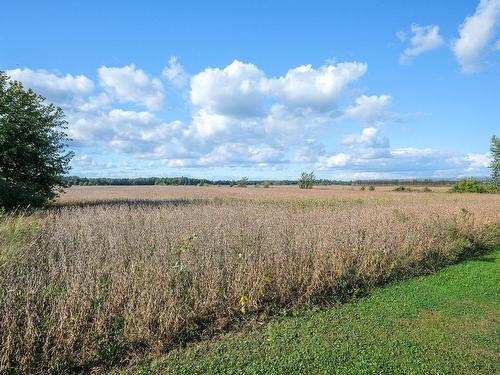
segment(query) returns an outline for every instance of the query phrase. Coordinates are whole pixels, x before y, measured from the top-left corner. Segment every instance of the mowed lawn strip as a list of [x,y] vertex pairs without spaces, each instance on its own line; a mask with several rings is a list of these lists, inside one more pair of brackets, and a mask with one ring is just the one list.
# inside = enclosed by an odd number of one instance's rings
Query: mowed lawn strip
[[259,329],[234,333],[184,349],[171,352],[167,358],[149,363],[132,371],[137,374],[158,373],[192,374],[196,373],[227,374],[241,373],[246,374],[411,374],[500,374],[500,248],[493,252],[444,269],[432,275],[412,279],[375,290],[369,297],[336,307],[302,312],[296,316],[274,318]]

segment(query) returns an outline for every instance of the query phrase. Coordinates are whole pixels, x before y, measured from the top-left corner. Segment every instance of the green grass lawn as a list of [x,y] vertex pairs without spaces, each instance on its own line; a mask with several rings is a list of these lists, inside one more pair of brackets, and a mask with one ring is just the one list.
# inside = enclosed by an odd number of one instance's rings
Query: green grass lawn
[[500,248],[497,251],[444,269],[434,274],[396,283],[373,291],[369,297],[336,307],[304,311],[294,316],[273,318],[259,328],[245,330],[172,352],[165,358],[135,369],[136,374],[159,373],[193,374],[197,373],[226,374],[404,374],[500,374],[500,366]]

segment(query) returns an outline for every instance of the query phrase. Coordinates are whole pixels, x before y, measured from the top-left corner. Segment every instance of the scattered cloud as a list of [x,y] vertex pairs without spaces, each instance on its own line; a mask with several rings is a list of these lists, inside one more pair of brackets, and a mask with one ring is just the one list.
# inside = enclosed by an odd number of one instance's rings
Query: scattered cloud
[[283,100],[289,104],[301,107],[308,107],[320,110],[331,110],[336,106],[347,85],[357,80],[367,72],[367,64],[356,62],[347,62],[334,65],[326,65],[322,66],[318,69],[314,69],[311,65],[305,65],[289,70],[286,75],[281,77],[268,79],[263,82],[263,90],[271,95]]
[[356,118],[368,124],[374,124],[383,122],[389,120],[393,115],[388,110],[391,100],[391,95],[369,96],[363,95],[355,99],[355,103],[345,110],[345,114],[347,117]]
[[334,65],[325,65],[315,69],[310,65],[305,65],[289,70],[284,76],[276,77],[267,77],[263,71],[251,63],[244,63],[236,60],[223,69],[215,68],[209,68],[192,77],[191,84],[191,99],[193,104],[205,110],[223,115],[236,116],[261,116],[264,110],[263,106],[266,101],[278,101],[286,105],[296,108],[308,108],[320,111],[326,111],[334,109],[347,86],[365,74],[367,70],[367,64],[355,62],[341,63]]
[[396,33],[396,36],[400,42],[405,42],[407,38],[407,32],[405,30],[401,30]]
[[[444,44],[444,40],[439,33],[439,26],[436,25],[420,26],[414,23],[411,27],[411,33],[413,34],[409,40],[410,43],[410,47],[406,48],[400,56],[399,60],[401,64],[408,64],[417,56],[435,49],[438,48]],[[406,41],[406,33],[401,31],[396,34],[402,42]]]
[[465,155],[465,160],[470,163],[469,168],[471,170],[477,170],[483,168],[483,169],[488,168],[491,163],[492,159],[492,158],[491,154],[487,153],[485,154],[469,153]]
[[482,58],[486,52],[487,48],[493,40],[498,30],[500,23],[500,0],[481,0],[474,14],[466,18],[459,28],[459,38],[454,41],[452,45],[452,50],[456,57],[464,73],[474,73],[481,69],[482,62]]
[[[123,67],[102,67],[97,70],[99,86],[83,75],[65,75],[27,69],[17,69],[7,72],[14,78],[52,98],[55,103],[63,106],[69,122],[68,132],[78,156],[72,162],[75,170],[104,176],[107,169],[115,174],[124,173],[141,174],[142,168],[218,168],[234,167],[255,168],[316,168],[324,173],[333,173],[337,176],[376,176],[386,174],[411,176],[484,172],[490,159],[487,154],[461,154],[422,148],[391,148],[389,138],[383,134],[383,124],[392,121],[399,122],[400,115],[390,111],[391,95],[352,95],[357,92],[352,86],[367,72],[367,65],[359,62],[334,63],[315,68],[309,64],[290,69],[282,76],[269,76],[254,64],[235,60],[226,67],[205,69],[189,78],[175,58],[171,58],[163,73],[165,83],[178,87],[189,87],[189,96],[183,96],[192,112],[184,118],[165,120],[171,116],[156,112],[164,107],[165,91],[161,81],[131,64]],[[348,118],[365,126],[360,132],[345,136],[339,140],[335,150],[327,150],[328,142],[324,138],[334,135],[336,127]]]
[[293,153],[290,159],[292,163],[313,163],[317,161],[321,155],[325,155],[325,146],[319,141],[315,139],[306,139],[302,144],[298,146],[297,150]]
[[381,137],[379,134],[381,129],[374,127],[369,127],[362,130],[361,134],[352,134],[345,137],[341,140],[340,144],[346,146],[350,155],[356,159],[374,159],[388,156],[390,152],[390,145],[388,137]]
[[270,163],[274,164],[280,161],[283,156],[283,151],[274,148],[267,145],[251,145],[240,143],[227,143],[216,147],[211,153],[200,158],[200,165],[228,165],[265,164]]
[[105,162],[97,160],[88,155],[84,154],[75,156],[71,161],[71,165],[73,168],[77,168],[81,170],[88,171],[92,172],[97,169],[108,169],[113,167],[113,163],[109,162],[110,161]]
[[423,149],[413,148],[397,148],[389,149],[387,153],[362,158],[362,154],[337,153],[320,157],[320,162],[315,165],[320,170],[332,172],[333,176],[352,179],[373,178],[417,178],[421,177],[452,178],[482,174],[485,172],[485,164],[470,157],[470,154],[465,155],[453,152],[449,152],[427,148]]
[[390,148],[389,138],[380,136],[380,129],[373,127],[362,129],[361,134],[352,134],[344,138],[340,143],[345,149],[320,156],[315,166],[319,170],[332,172],[332,178],[349,178],[353,179],[384,178],[455,177],[484,174],[492,157],[488,154],[465,154],[428,148],[403,147],[397,148]]
[[82,102],[75,107],[80,111],[87,112],[93,112],[100,109],[110,109],[112,106],[112,100],[108,95],[104,93],[100,93],[99,95],[90,97],[86,100]]
[[189,81],[189,75],[185,71],[181,64],[178,62],[178,58],[176,56],[172,56],[169,60],[169,65],[163,70],[162,75],[177,88],[181,88],[186,86]]
[[109,96],[121,102],[131,102],[143,106],[152,111],[160,110],[164,107],[165,95],[163,86],[159,78],[153,78],[146,74],[143,70],[136,68],[134,64],[121,67],[109,67],[103,66],[98,69],[99,82]]
[[263,110],[262,106],[264,97],[262,91],[261,85],[265,78],[265,74],[253,64],[249,63],[244,63],[236,60],[223,69],[217,68],[208,68],[192,77],[191,82],[191,101],[194,106],[201,108],[205,112],[216,113],[220,115],[226,115],[238,117],[246,116],[245,117],[261,115]]
[[59,103],[71,100],[75,97],[80,97],[88,95],[94,91],[95,87],[92,80],[83,75],[74,75],[68,74],[64,75],[48,72],[44,70],[34,70],[27,68],[22,69],[7,70],[6,74],[14,80],[20,81],[27,87],[43,95],[48,99]]
[[344,153],[337,153],[332,155],[324,156],[320,156],[317,164],[315,165],[317,169],[323,170],[327,169],[345,167],[350,160],[351,156]]
[[373,127],[369,127],[362,130],[361,134],[352,134],[345,137],[340,143],[349,146],[360,145],[366,148],[385,148],[389,147],[389,141],[387,137],[380,138],[379,135],[380,129]]

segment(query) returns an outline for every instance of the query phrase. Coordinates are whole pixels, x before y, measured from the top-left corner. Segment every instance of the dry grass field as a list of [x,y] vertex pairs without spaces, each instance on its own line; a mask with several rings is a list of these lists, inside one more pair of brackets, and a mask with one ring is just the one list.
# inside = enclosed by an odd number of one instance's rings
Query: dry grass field
[[[116,200],[129,201],[145,200],[152,201],[159,201],[181,199],[210,199],[237,200],[248,199],[265,201],[274,200],[306,200],[311,199],[334,200],[340,200],[344,199],[353,200],[361,199],[368,202],[375,202],[382,200],[394,202],[402,200],[407,201],[417,198],[421,201],[427,201],[436,195],[431,193],[441,193],[449,191],[449,187],[432,187],[432,192],[423,195],[414,193],[392,192],[396,186],[378,186],[375,191],[361,191],[359,186],[317,186],[313,189],[298,189],[296,185],[292,186],[271,186],[267,188],[258,188],[251,186],[244,188],[221,186],[153,186],[74,186],[70,188],[58,199],[57,204],[64,205],[116,201]],[[445,200],[450,195],[439,195]],[[454,200],[457,196],[451,196]],[[414,188],[420,190],[423,188]]]
[[146,355],[162,353],[184,342],[219,331],[251,317],[262,319],[283,309],[342,301],[390,280],[429,272],[500,243],[500,194],[448,194],[445,188],[434,188],[432,192],[393,192],[391,187],[377,187],[375,191],[362,191],[356,186],[315,187],[311,190],[301,190],[294,186],[264,188],[194,187],[157,187],[72,187],[50,208],[30,215],[2,216],[0,227],[0,371],[41,372],[85,371],[129,363]]

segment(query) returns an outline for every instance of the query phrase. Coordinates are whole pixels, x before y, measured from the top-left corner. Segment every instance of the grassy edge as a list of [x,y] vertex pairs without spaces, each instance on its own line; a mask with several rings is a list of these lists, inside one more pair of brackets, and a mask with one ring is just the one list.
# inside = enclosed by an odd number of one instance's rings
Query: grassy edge
[[[480,285],[471,284],[475,279],[487,283],[487,270],[471,266],[480,262],[492,262],[493,277],[500,286],[498,259],[500,255],[500,246],[493,250],[477,254],[440,270],[434,274],[394,281],[374,289],[370,295],[347,303],[334,306],[324,306],[284,311],[283,316],[275,316],[264,324],[257,319],[246,323],[244,329],[230,331],[213,338],[190,344],[183,348],[174,350],[162,358],[151,358],[126,370],[114,369],[124,374],[186,373],[267,373],[313,371],[327,373],[375,373],[388,373],[493,373],[500,368],[498,356],[490,350],[500,346],[499,300],[485,299]],[[312,333],[328,334],[328,324],[318,324],[325,321],[331,325],[333,335],[346,339],[345,346],[338,342],[337,349],[345,363],[332,361],[320,354],[330,352],[323,342],[316,342],[310,339]],[[373,341],[362,333],[363,326],[351,321],[337,320],[353,316],[365,322],[378,324],[380,330],[373,331]],[[399,329],[406,334],[407,338],[397,334],[389,337],[390,348],[382,346],[383,350],[373,350],[379,344],[377,335],[388,333],[385,329],[395,332]],[[368,313],[373,312],[371,304],[384,312],[364,317],[357,309]],[[391,355],[401,355],[401,361],[385,358],[382,352],[387,349]],[[464,276],[468,290],[456,285],[462,271]],[[393,314],[401,320],[386,319],[394,309],[402,306],[401,312]],[[318,368],[308,357],[318,357],[315,348],[320,352]],[[357,354],[364,365],[358,368],[353,362]],[[410,297],[412,288],[419,293],[427,298]],[[296,343],[306,340],[302,353]],[[440,350],[453,359],[453,363],[445,360]],[[402,305],[398,304],[397,293],[403,293]],[[493,293],[497,298],[499,294],[498,287],[493,287]],[[442,295],[442,291],[450,292],[450,300]],[[479,296],[475,301],[470,295],[475,293]],[[446,284],[447,280],[456,282],[450,286]],[[458,347],[449,346],[451,342],[458,343]],[[350,329],[341,329],[342,323]],[[482,269],[484,273],[473,276]],[[457,335],[452,334],[457,330],[462,331]],[[467,346],[472,347],[468,353]]]

